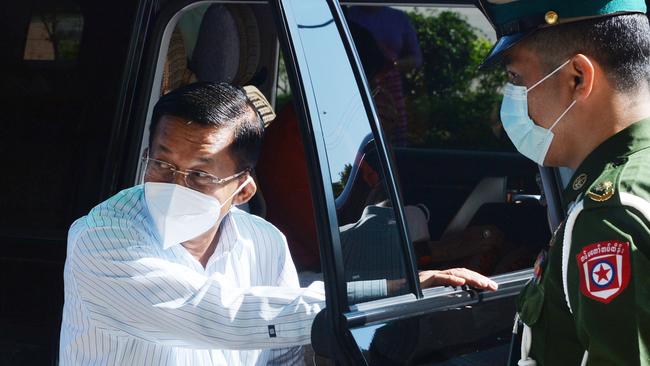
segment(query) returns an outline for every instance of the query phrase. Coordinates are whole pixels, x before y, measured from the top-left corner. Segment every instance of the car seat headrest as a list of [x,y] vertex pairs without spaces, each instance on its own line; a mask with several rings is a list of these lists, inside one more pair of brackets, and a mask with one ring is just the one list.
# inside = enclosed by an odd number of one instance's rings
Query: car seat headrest
[[251,8],[246,5],[228,5],[214,4],[207,9],[201,22],[198,36],[191,59],[190,67],[200,81],[225,82],[237,85],[246,84],[255,74],[259,66],[261,55],[260,31],[255,15]]

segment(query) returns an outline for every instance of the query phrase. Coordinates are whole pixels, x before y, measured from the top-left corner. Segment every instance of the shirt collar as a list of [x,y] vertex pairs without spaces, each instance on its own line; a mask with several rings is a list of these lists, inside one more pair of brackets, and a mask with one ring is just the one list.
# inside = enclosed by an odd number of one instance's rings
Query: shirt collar
[[569,205],[571,202],[575,201],[577,197],[593,184],[608,163],[621,164],[625,161],[625,157],[644,149],[650,147],[650,118],[646,118],[631,125],[606,140],[590,153],[587,157],[576,170],[563,193],[565,205]]
[[234,207],[227,213],[220,224],[219,231],[219,240],[212,257],[225,253],[233,249],[239,240],[241,236],[234,217],[232,211],[238,209]]

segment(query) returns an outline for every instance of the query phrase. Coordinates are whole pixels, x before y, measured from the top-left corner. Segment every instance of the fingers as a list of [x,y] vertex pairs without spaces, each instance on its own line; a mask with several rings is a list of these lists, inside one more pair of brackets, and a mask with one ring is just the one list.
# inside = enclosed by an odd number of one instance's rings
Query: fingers
[[419,276],[421,285],[424,288],[439,286],[461,286],[466,283],[465,279],[443,271],[430,270],[420,272]]
[[434,270],[430,271],[423,271],[419,273],[420,282],[422,287],[425,288],[437,286],[457,286],[468,285],[476,288],[495,291],[498,287],[497,283],[478,273],[464,268],[455,268],[447,270],[439,271]]
[[444,272],[464,279],[467,285],[477,288],[481,289],[490,290],[494,291],[498,289],[498,284],[492,280],[487,277],[480,274],[474,271],[464,268],[455,268],[447,270],[443,271]]
[[462,277],[442,272],[438,273],[435,277],[438,286],[439,285],[460,286],[465,285],[467,281]]

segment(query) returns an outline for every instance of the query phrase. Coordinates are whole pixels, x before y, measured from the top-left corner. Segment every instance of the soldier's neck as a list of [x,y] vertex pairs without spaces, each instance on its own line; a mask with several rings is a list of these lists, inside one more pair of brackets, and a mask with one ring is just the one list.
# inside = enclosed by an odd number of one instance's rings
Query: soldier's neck
[[575,170],[592,151],[609,138],[638,121],[650,117],[650,93],[646,87],[635,92],[625,93],[613,93],[592,102],[593,108],[589,108],[589,112],[582,120],[582,126],[575,129],[572,137],[573,143],[568,166]]

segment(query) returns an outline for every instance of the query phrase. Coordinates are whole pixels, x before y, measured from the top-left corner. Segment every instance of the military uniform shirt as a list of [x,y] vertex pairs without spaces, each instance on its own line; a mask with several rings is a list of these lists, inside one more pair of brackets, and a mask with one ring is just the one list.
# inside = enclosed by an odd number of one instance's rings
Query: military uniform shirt
[[650,365],[650,119],[640,121],[611,137],[595,149],[578,168],[564,192],[565,211],[569,211],[569,217],[560,226],[551,240],[547,258],[538,278],[532,280],[521,293],[517,304],[521,318],[532,330],[531,356],[541,366],[580,365],[585,359],[587,365]]

